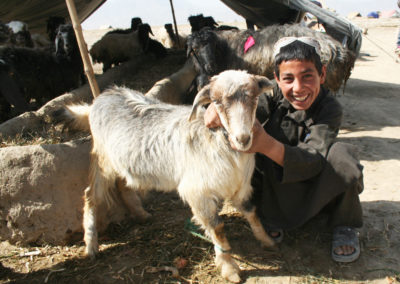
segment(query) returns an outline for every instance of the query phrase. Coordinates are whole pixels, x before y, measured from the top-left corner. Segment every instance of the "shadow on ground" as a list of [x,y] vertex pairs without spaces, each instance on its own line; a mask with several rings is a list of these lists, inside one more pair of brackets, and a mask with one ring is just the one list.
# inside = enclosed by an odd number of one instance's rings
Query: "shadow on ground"
[[[48,283],[173,283],[179,281],[183,283],[195,282],[200,283],[219,283],[223,281],[213,263],[213,252],[211,244],[190,234],[184,227],[185,220],[191,217],[190,209],[174,194],[163,194],[151,193],[146,200],[146,207],[153,215],[152,220],[145,224],[136,224],[129,219],[121,224],[113,224],[100,237],[101,251],[100,256],[94,261],[84,258],[82,241],[63,249],[51,248],[48,254],[33,257],[33,263],[42,263],[42,267],[32,267],[32,272],[26,273],[24,267],[17,266],[18,256],[2,257],[1,283],[42,283],[47,279]],[[363,202],[365,224],[360,231],[360,237],[362,250],[360,258],[355,263],[345,264],[335,263],[330,257],[331,232],[325,225],[327,218],[321,214],[302,227],[285,233],[284,241],[280,245],[280,252],[273,252],[262,248],[254,238],[247,223],[233,210],[223,215],[227,236],[231,243],[235,257],[242,270],[242,279],[251,283],[264,283],[265,278],[283,279],[290,278],[302,283],[331,283],[335,281],[373,281],[387,277],[400,278],[400,268],[398,262],[400,258],[400,231],[398,227],[400,220],[400,203],[387,201]],[[188,265],[179,270],[181,278],[173,278],[169,272],[150,273],[148,267],[174,266],[174,261],[178,258],[188,260]],[[60,253],[67,256],[55,261]]]

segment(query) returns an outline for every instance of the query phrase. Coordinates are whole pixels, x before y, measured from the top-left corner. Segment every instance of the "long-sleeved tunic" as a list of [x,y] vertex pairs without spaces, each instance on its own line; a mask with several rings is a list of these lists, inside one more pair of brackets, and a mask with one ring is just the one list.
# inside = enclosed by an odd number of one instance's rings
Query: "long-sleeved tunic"
[[253,178],[254,195],[252,201],[257,206],[257,211],[264,223],[274,227],[285,229],[298,227],[320,212],[326,205],[334,203],[330,220],[331,226],[345,225],[357,227],[362,226],[362,212],[358,195],[363,189],[362,167],[359,163],[356,147],[347,143],[335,142],[342,119],[342,108],[339,102],[323,88],[310,108],[306,110],[295,110],[283,96],[276,86],[273,96],[265,94],[260,97],[257,113],[257,117],[269,134],[284,144],[285,150],[283,168],[267,157],[260,154],[256,155],[256,168]]

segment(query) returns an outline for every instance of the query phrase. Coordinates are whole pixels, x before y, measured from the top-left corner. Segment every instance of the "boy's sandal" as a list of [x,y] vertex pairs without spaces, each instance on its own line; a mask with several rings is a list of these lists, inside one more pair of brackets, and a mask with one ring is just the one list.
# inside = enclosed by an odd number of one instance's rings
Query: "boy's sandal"
[[[333,234],[331,254],[333,260],[339,262],[347,263],[357,260],[360,254],[360,246],[359,242],[358,233],[355,229],[347,226],[339,226],[334,229]],[[336,254],[335,249],[341,246],[350,246],[354,248],[354,252],[348,255],[344,255]]]
[[270,228],[267,229],[267,234],[273,239],[276,244],[278,244],[282,242],[283,241],[284,233],[282,229]]
[[265,222],[264,223],[262,219],[261,222],[265,231],[268,235],[269,237],[273,239],[276,244],[278,244],[282,242],[283,241],[284,233],[282,229],[278,228],[274,225],[271,225]]

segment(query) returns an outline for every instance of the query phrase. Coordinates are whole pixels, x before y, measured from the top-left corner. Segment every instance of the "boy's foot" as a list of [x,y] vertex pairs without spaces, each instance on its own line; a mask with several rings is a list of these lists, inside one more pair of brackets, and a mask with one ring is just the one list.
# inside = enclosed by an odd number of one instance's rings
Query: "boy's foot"
[[282,229],[271,229],[267,230],[268,235],[274,240],[277,245],[283,241],[284,234]]
[[353,228],[345,226],[339,226],[334,229],[333,234],[331,255],[333,260],[339,262],[346,262],[344,263],[351,262],[357,260],[360,254],[360,247],[359,243],[358,232]]
[[274,225],[267,224],[266,222],[261,219],[261,222],[265,231],[274,241],[277,244],[281,243],[283,241],[284,233],[282,229],[278,228]]
[[395,50],[395,54],[396,62],[400,62],[400,46],[398,46]]

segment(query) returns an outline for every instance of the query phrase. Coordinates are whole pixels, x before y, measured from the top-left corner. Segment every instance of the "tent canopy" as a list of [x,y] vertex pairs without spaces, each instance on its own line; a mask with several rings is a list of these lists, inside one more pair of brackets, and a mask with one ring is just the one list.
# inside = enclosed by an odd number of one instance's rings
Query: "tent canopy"
[[[306,11],[316,16],[324,26],[328,34],[340,41],[358,54],[361,46],[361,30],[353,25],[346,19],[339,16],[316,5],[309,0],[220,0],[238,14],[260,27],[264,27],[273,24],[279,24],[299,22]],[[36,33],[46,33],[46,20],[51,16],[62,16],[68,18],[69,16],[65,0],[0,0],[0,21],[7,22],[18,19],[27,23],[31,32]],[[74,0],[75,5],[78,13],[78,18],[82,22],[87,18],[107,0]]]
[[[28,24],[29,30],[33,33],[46,33],[47,23],[47,19],[51,16],[60,16],[69,19],[69,14],[65,0],[0,0],[0,20],[4,23],[14,20],[22,21]],[[80,22],[83,22],[87,18],[107,0],[74,0]]]

